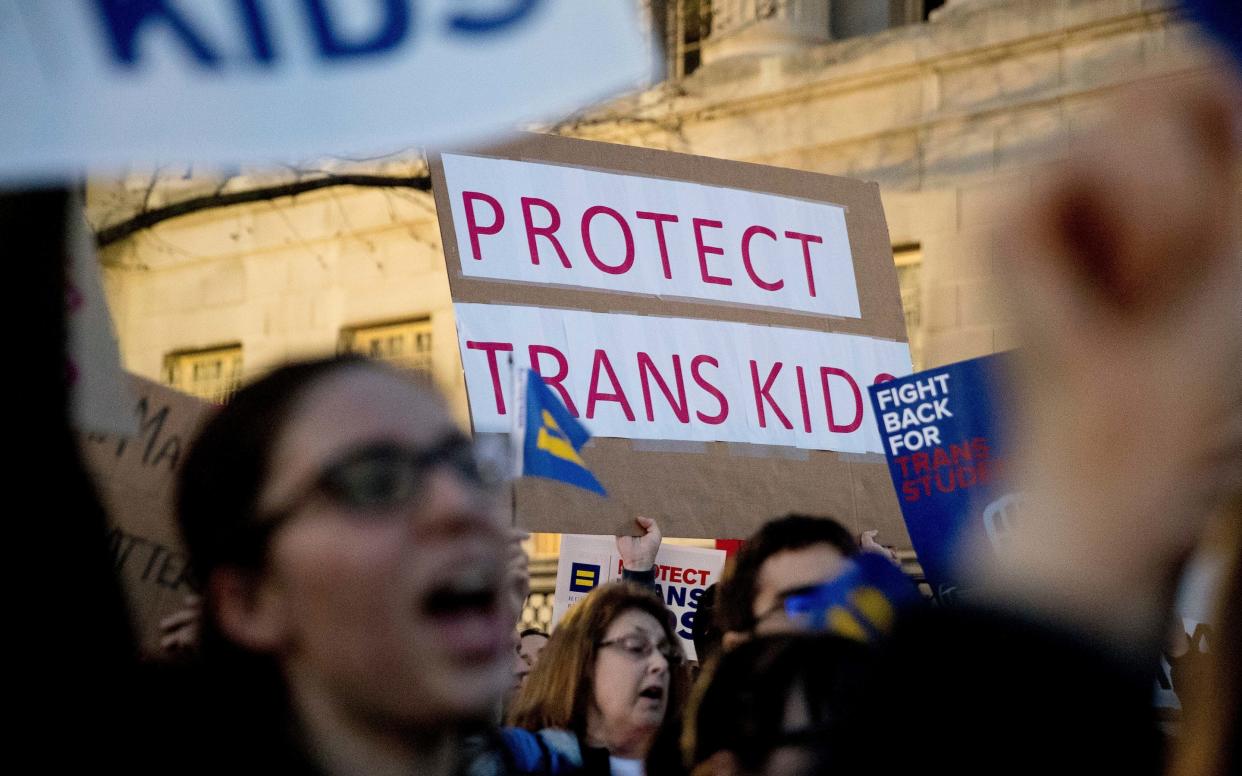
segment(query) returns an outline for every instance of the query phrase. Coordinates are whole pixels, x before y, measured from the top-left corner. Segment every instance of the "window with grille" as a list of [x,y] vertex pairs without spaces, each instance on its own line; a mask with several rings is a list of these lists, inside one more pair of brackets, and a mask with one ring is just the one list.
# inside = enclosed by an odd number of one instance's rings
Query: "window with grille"
[[712,0],[666,0],[659,2],[647,1],[652,13],[663,13],[664,19],[655,19],[658,29],[663,29],[667,59],[667,77],[672,80],[688,76],[702,64],[702,47],[712,28]]
[[431,320],[427,317],[351,327],[342,330],[339,351],[345,353],[355,353],[378,359],[401,367],[417,370],[431,375],[433,371],[433,342]]
[[242,349],[240,345],[228,345],[214,348],[189,351],[180,351],[168,354],[164,357],[163,382],[175,389],[217,403],[224,403],[240,386],[242,375]]
[[912,360],[915,371],[924,369],[922,346],[923,342],[921,322],[921,279],[922,255],[921,248],[918,244],[894,247],[894,255],[903,309],[905,317]]

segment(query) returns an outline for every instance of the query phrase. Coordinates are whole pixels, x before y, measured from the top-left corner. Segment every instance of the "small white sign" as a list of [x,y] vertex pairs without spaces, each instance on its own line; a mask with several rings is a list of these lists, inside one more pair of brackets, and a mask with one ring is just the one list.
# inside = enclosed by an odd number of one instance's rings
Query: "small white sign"
[[[722,550],[674,545],[664,543],[656,557],[656,585],[658,593],[675,617],[677,634],[688,659],[697,659],[692,638],[692,629],[700,598],[705,588],[718,582],[727,556]],[[622,566],[614,537],[567,534],[562,537],[553,607],[553,628],[573,605],[598,586],[621,577]]]

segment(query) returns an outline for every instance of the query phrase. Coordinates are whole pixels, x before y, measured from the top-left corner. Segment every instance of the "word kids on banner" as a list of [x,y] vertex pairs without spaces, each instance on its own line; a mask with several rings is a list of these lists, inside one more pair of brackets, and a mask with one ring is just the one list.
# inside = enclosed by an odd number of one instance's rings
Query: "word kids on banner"
[[[660,548],[656,560],[656,590],[675,617],[677,634],[688,660],[697,660],[692,637],[692,629],[700,598],[707,587],[718,582],[727,557],[723,550],[664,544]],[[614,537],[566,534],[562,537],[553,606],[553,628],[571,607],[598,586],[621,577],[623,567]]]

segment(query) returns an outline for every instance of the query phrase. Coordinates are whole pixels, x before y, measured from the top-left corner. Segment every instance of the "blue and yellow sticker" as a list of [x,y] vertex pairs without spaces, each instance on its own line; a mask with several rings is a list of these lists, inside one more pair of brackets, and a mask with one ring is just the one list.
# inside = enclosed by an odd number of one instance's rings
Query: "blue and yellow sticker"
[[570,592],[589,592],[599,585],[601,570],[599,565],[575,562],[571,564],[570,584],[569,588]]

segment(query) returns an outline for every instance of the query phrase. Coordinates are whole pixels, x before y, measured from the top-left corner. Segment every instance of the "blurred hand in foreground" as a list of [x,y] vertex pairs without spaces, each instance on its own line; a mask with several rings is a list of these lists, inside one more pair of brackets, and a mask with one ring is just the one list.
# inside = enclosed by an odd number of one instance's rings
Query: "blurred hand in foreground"
[[980,550],[975,557],[984,586],[1005,600],[1019,599],[1077,619],[1124,641],[1156,636],[1174,572],[1215,510],[1242,488],[1242,217],[1238,85],[1222,75],[1181,80],[1142,94],[1053,173],[1028,206],[1009,218],[998,262],[1008,283],[1022,347],[1015,359],[1011,403],[1016,410],[1011,474],[1027,495],[1026,520],[1012,532],[1010,550],[1001,558]]

